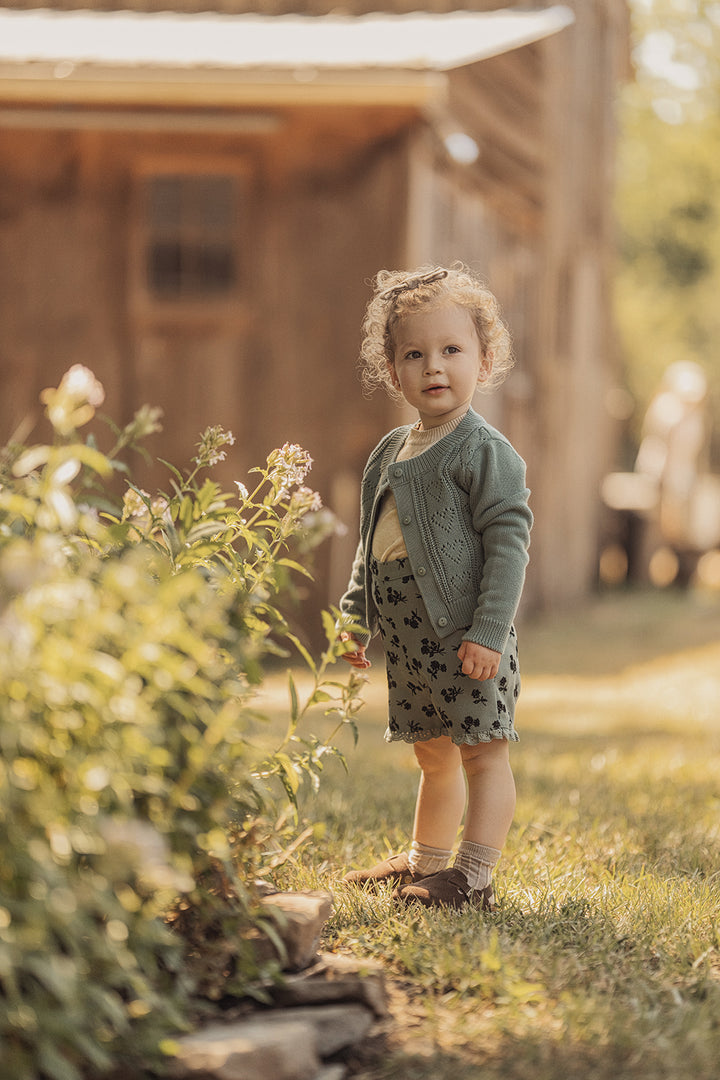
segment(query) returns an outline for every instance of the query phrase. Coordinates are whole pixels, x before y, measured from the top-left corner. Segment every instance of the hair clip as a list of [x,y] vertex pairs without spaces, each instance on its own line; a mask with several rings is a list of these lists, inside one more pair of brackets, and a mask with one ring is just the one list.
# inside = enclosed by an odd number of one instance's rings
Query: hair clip
[[380,299],[385,300],[395,299],[401,292],[413,290],[421,286],[430,284],[442,280],[448,276],[448,269],[441,268],[436,270],[409,278],[406,282],[389,288],[384,290],[378,294]]

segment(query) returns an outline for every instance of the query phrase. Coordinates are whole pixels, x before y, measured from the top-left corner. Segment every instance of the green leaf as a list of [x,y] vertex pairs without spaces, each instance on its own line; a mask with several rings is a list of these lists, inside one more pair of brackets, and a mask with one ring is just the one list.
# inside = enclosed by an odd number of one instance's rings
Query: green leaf
[[317,670],[315,662],[309,652],[299,639],[295,635],[288,631],[286,631],[284,636],[292,643],[301,655],[310,669],[315,674],[317,674]]
[[189,531],[187,535],[187,543],[192,544],[204,538],[214,536],[224,529],[224,523],[212,520],[205,520],[194,525]]
[[313,580],[313,575],[304,567],[295,561],[288,558],[281,558],[277,560],[277,564],[294,570],[311,580]]
[[294,798],[299,790],[300,781],[298,773],[291,759],[287,754],[281,752],[274,755],[274,759],[282,771],[282,778],[287,782]]
[[299,710],[298,697],[296,688],[292,673],[288,673],[288,681],[290,697],[291,717],[291,727],[293,731],[297,724],[299,716]]
[[168,469],[169,469],[181,486],[184,485],[184,478],[181,472],[170,462],[158,456],[157,461]]
[[338,635],[338,631],[336,621],[328,611],[324,610],[321,613],[321,619],[328,644],[333,645],[337,639]]

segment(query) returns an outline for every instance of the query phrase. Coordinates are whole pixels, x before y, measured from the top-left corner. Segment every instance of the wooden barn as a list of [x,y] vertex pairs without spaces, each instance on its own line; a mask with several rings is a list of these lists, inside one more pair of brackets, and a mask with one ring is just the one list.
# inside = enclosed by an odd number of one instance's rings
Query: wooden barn
[[237,436],[225,479],[240,479],[275,446],[296,441],[315,458],[311,481],[349,528],[327,548],[317,567],[319,603],[335,602],[344,585],[355,540],[358,483],[365,458],[379,436],[407,416],[380,395],[364,400],[355,370],[368,278],[378,270],[460,259],[480,270],[500,299],[515,339],[517,368],[499,394],[477,400],[477,409],[505,431],[528,461],[536,522],[525,607],[543,610],[570,604],[591,590],[596,576],[601,477],[612,461],[612,422],[604,403],[614,372],[610,286],[615,92],[629,65],[627,0],[575,0],[562,5],[461,0],[344,0],[341,13],[332,0],[133,0],[131,12],[108,0],[81,11],[72,0],[53,0],[40,10],[21,0],[3,0],[0,33],[0,442],[37,408],[38,393],[78,361],[93,369],[106,387],[109,413],[122,422],[143,402],[164,407],[165,431],[153,439],[152,451],[179,464],[188,462],[201,429],[220,423]]

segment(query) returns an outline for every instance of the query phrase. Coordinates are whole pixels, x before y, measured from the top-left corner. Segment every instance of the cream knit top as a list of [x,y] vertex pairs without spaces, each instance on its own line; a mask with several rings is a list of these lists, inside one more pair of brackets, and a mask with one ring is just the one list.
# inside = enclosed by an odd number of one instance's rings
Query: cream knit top
[[[408,554],[400,525],[396,501],[392,491],[388,490],[383,497],[379,511],[372,541],[372,554],[380,563],[406,558]],[[463,418],[462,416],[449,421],[443,425],[427,429],[411,428],[406,441],[397,455],[396,461],[406,460],[418,456],[445,436],[454,430]]]

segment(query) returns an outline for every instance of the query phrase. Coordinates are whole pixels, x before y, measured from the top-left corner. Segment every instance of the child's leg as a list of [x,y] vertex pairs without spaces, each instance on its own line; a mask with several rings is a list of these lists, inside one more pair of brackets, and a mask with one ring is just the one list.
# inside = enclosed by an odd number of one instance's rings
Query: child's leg
[[482,890],[490,886],[493,869],[498,860],[514,815],[516,799],[515,785],[509,758],[509,742],[504,739],[495,739],[490,742],[461,748],[462,758],[468,784],[468,806],[463,836],[454,865],[464,873],[471,888]]
[[466,788],[460,749],[446,735],[441,737],[415,743],[414,750],[421,772],[416,804],[413,839],[420,844],[449,852],[454,845],[465,808],[466,798]]
[[515,785],[509,758],[509,742],[505,739],[495,739],[486,743],[480,743],[474,746],[464,745],[460,748],[464,768],[468,783],[468,801],[463,840],[502,849],[514,816],[516,799]]
[[421,775],[416,803],[413,839],[410,851],[395,855],[365,871],[351,871],[343,878],[346,882],[360,885],[391,880],[402,884],[415,882],[446,867],[450,858],[465,807],[466,797],[465,777],[459,748],[446,736],[414,743],[415,754],[421,769]]
[[514,814],[515,804],[515,786],[509,760],[509,743],[502,738],[475,746],[461,746],[460,752],[468,786],[468,803],[464,833],[453,867],[399,889],[396,894],[402,901],[416,900],[426,906],[443,905],[460,908],[473,898],[484,907],[493,908],[491,880],[493,868],[499,858]]

